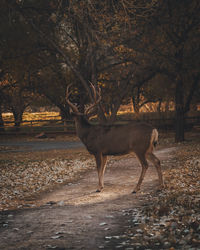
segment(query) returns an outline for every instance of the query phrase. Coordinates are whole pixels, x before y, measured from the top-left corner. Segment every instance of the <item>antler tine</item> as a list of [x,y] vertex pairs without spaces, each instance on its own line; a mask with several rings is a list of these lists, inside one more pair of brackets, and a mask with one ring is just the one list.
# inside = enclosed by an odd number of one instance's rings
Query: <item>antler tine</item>
[[71,83],[70,86],[69,84],[66,90],[66,101],[73,111],[75,113],[79,113],[79,111],[77,107],[72,103],[70,102],[69,97],[71,95],[72,91],[72,89],[69,93],[69,90],[72,85]]
[[[90,82],[91,88],[93,93],[94,101],[94,102],[98,104],[100,102],[101,98],[101,90],[99,86],[98,87],[98,94],[97,92],[94,85]],[[97,98],[97,93],[98,95],[98,101]]]
[[66,97],[67,101],[70,95],[71,95],[72,91],[69,92],[69,90],[72,85],[73,84],[71,84],[67,86],[66,93]]
[[[87,108],[85,112],[87,116],[90,116],[94,114],[92,112],[91,114],[91,110],[96,106],[97,106],[97,105],[101,100],[101,90],[99,86],[98,89],[98,94],[93,84],[90,82],[91,87],[93,94],[94,99],[94,103],[90,106]],[[98,100],[97,97],[97,93],[98,95]]]
[[97,102],[98,104],[101,100],[101,90],[99,86],[98,87],[98,94],[99,98],[98,98]]
[[96,99],[96,92],[95,87],[90,81],[90,85],[93,93],[94,102]]

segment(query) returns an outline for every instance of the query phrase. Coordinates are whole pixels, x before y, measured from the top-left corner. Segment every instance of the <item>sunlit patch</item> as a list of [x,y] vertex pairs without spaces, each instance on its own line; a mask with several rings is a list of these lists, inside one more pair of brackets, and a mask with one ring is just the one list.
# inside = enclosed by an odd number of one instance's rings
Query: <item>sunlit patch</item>
[[[105,190],[100,193],[95,193],[97,192],[90,193],[80,197],[77,197],[69,201],[65,202],[65,204],[78,206],[79,205],[94,204],[102,202],[109,200],[112,200],[118,198],[124,194],[120,193],[118,193],[115,189],[115,192],[111,191],[105,191]],[[129,192],[130,194],[130,189]],[[128,192],[127,193],[128,195]]]

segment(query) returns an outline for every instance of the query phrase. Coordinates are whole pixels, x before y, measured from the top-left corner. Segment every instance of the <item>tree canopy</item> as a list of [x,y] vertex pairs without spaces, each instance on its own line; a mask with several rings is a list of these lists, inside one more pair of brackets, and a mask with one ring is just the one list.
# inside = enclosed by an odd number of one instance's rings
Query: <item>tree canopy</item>
[[[133,100],[135,111],[139,111],[140,107],[146,102],[151,101],[173,100],[176,108],[176,141],[184,140],[184,118],[194,100],[198,101],[199,71],[199,26],[200,22],[199,13],[200,4],[198,0],[175,1],[171,0],[164,1],[152,0],[102,1],[70,0],[66,1],[58,0],[43,1],[29,0],[25,1],[15,0],[2,0],[0,6],[0,34],[2,38],[0,42],[0,66],[1,80],[0,95],[6,99],[3,83],[7,82],[7,90],[11,88],[16,84],[21,87],[21,100],[27,99],[27,94],[36,93],[46,97],[54,104],[59,107],[64,117],[69,117],[69,109],[65,99],[66,87],[72,83],[74,87],[74,97],[82,112],[89,101],[94,101],[90,87],[90,83],[102,87],[102,101],[99,105],[98,110],[100,122],[105,123],[114,123],[119,106],[129,97]],[[139,100],[142,95],[143,101]]]

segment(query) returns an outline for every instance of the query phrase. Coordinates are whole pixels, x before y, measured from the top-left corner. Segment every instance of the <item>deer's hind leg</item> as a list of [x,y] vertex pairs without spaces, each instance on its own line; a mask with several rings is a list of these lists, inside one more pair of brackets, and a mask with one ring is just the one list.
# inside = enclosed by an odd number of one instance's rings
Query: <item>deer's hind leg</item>
[[151,161],[156,168],[159,180],[160,186],[162,189],[164,186],[164,184],[163,177],[161,169],[160,160],[151,152],[150,151],[147,155],[148,160]]
[[97,168],[99,181],[99,186],[97,190],[97,192],[101,192],[103,190],[104,186],[104,175],[106,166],[107,156],[103,156],[102,154],[96,154],[95,156]]
[[148,164],[146,159],[145,154],[136,154],[137,157],[140,162],[142,167],[142,171],[141,172],[140,177],[136,186],[133,192],[131,193],[135,193],[140,190],[140,187],[144,178],[145,175],[148,168]]

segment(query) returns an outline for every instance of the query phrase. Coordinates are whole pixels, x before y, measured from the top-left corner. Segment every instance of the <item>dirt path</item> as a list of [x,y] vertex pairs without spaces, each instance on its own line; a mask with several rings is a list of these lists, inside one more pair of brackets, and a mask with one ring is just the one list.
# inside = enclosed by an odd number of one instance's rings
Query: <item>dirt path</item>
[[[95,169],[83,175],[79,181],[64,186],[60,189],[47,194],[36,201],[37,207],[33,209],[26,209],[15,211],[0,212],[0,221],[1,225],[0,232],[0,249],[10,250],[11,249],[69,249],[94,249],[106,248],[105,241],[106,236],[118,234],[122,231],[126,225],[123,214],[125,210],[132,209],[141,205],[145,200],[147,194],[155,189],[158,184],[156,170],[152,167],[149,168],[140,193],[135,196],[131,193],[138,179],[141,169],[136,159],[128,157],[117,161],[113,160],[109,161],[105,176],[105,190],[101,193],[96,193],[95,189],[97,185],[97,174]],[[166,149],[155,152],[161,160],[166,160],[171,157],[170,152],[174,149]]]

